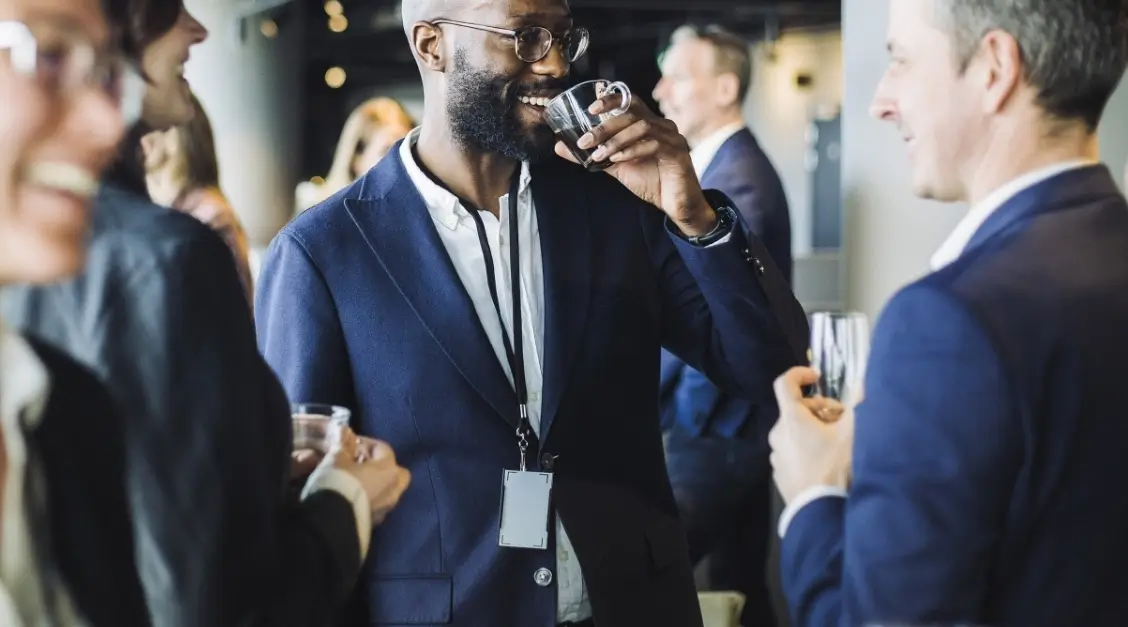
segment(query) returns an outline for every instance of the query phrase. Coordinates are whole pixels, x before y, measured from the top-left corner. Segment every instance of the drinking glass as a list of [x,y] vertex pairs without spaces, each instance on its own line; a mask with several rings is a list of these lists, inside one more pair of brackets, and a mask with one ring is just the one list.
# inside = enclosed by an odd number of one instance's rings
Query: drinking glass
[[[546,105],[544,114],[546,122],[575,158],[589,171],[600,171],[611,165],[609,158],[596,163],[591,156],[598,146],[583,150],[577,146],[578,140],[587,133],[607,120],[626,112],[630,107],[632,96],[628,87],[623,83],[598,79],[582,82],[556,96]],[[617,108],[598,114],[590,114],[587,109],[599,99],[613,93],[619,93],[620,103]]]
[[811,315],[812,351],[811,366],[821,374],[815,390],[817,395],[837,400],[846,407],[852,407],[860,401],[869,349],[869,329],[867,317],[863,314],[855,312],[816,312]]
[[328,452],[329,444],[329,439],[334,430],[348,425],[352,414],[349,409],[343,407],[318,403],[296,403],[291,406],[292,417],[293,447],[294,451],[307,450],[313,450],[324,455]]

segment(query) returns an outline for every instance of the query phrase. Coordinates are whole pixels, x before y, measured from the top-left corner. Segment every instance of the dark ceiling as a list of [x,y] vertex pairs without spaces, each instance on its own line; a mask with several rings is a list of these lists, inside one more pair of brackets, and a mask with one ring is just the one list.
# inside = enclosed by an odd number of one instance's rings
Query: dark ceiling
[[[836,28],[840,25],[842,0],[570,0],[576,24],[585,26],[592,32],[592,45],[587,55],[572,70],[577,81],[596,76],[625,81],[645,97],[659,78],[655,56],[673,28],[685,23],[718,23],[754,42],[794,29]],[[306,56],[307,105],[320,113],[307,117],[305,176],[327,171],[339,130],[349,109],[365,96],[378,95],[382,87],[418,81],[418,73],[406,45],[394,0],[339,0],[349,25],[341,34],[329,30],[324,0],[298,0],[286,9],[304,11],[307,23]],[[325,85],[325,70],[336,65],[346,69],[348,79],[344,89],[331,89]]]

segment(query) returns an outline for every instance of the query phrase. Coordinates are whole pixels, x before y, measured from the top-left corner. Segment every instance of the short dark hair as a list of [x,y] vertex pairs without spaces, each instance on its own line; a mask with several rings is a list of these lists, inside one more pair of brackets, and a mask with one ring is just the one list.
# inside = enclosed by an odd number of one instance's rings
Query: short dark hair
[[696,25],[690,24],[677,28],[671,36],[669,42],[670,46],[684,40],[691,39],[701,40],[713,46],[715,57],[715,69],[718,74],[733,73],[738,79],[737,105],[743,103],[750,88],[753,70],[749,43],[741,37],[717,25]]
[[[102,7],[120,52],[140,70],[142,56],[145,49],[175,26],[183,9],[183,0],[102,0]],[[140,121],[129,130],[119,149],[117,157],[104,176],[104,180],[147,196],[143,156],[140,140],[148,131]]]
[[961,73],[965,71],[978,50],[982,37],[992,30],[1006,31],[1017,41],[1023,61],[1026,81],[1038,90],[1037,102],[1050,116],[1063,120],[1082,120],[1090,130],[1096,130],[1106,105],[1122,79],[1128,66],[1128,0],[937,0],[938,19],[952,37],[957,66]]

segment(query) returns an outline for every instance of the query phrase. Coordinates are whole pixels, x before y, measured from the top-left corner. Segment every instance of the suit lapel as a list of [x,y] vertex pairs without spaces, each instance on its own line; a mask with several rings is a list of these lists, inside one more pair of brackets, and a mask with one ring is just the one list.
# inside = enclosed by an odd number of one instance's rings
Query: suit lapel
[[572,177],[555,176],[551,170],[533,169],[531,183],[541,242],[545,300],[545,320],[544,377],[540,441],[545,441],[561,402],[570,371],[573,365],[583,337],[590,298],[592,264],[591,225],[588,203],[583,188],[569,187],[561,182]]
[[1094,165],[1069,170],[1051,177],[1021,191],[993,212],[975,233],[964,249],[965,254],[986,244],[996,238],[1004,236],[1025,224],[1027,219],[1039,214],[1073,207],[1091,200],[1120,193],[1109,171],[1105,165]]
[[358,198],[345,200],[345,207],[370,248],[419,319],[453,364],[479,394],[512,426],[517,426],[517,405],[516,396],[487,337],[468,294],[451,261],[423,201],[400,161],[398,144],[383,162],[367,174]]

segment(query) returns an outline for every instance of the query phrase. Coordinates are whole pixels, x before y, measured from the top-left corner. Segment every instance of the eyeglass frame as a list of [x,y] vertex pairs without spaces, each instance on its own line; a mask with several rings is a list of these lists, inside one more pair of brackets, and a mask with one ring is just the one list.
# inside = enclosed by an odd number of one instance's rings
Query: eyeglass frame
[[[502,35],[512,38],[514,42],[514,52],[518,59],[526,63],[538,63],[546,57],[552,49],[553,45],[563,41],[564,37],[579,33],[583,33],[583,45],[573,59],[567,59],[569,63],[574,63],[585,54],[590,44],[590,31],[583,27],[571,29],[564,35],[559,37],[550,30],[544,27],[535,25],[522,27],[517,29],[510,29],[443,18],[438,18],[428,22],[433,25],[449,24]],[[520,34],[532,30],[539,30],[549,33],[549,42],[544,51],[539,58],[532,60],[522,59],[519,53],[520,43]]]
[[[131,102],[143,96],[143,91],[138,95],[138,82],[145,83],[144,79],[133,63],[129,62],[124,56],[101,49],[87,40],[80,45],[87,46],[94,59],[83,82],[64,86],[60,96],[70,96],[70,90],[89,87],[101,90],[109,96],[128,118],[138,117],[140,102]],[[33,30],[27,23],[16,20],[0,20],[0,51],[7,50],[13,68],[18,74],[34,78],[37,70],[40,44]],[[102,82],[104,72],[118,72],[114,77],[115,90],[112,94]]]

